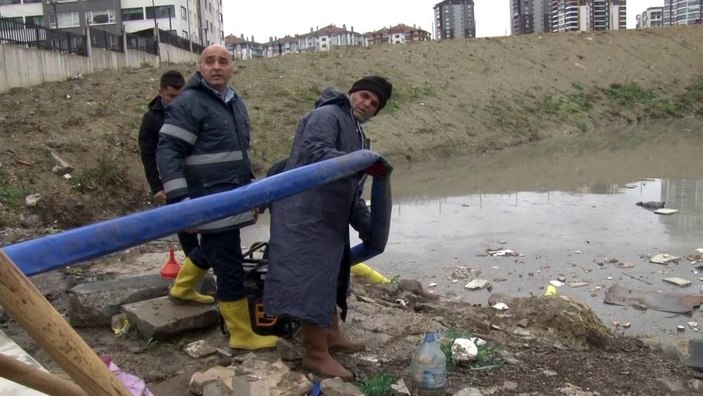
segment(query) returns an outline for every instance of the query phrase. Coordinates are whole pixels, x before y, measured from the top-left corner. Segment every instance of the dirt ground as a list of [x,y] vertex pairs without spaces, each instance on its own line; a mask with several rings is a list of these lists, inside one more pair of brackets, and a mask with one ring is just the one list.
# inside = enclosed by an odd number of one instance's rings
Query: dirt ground
[[[350,337],[366,340],[367,351],[351,355],[337,354],[338,359],[358,376],[357,384],[379,374],[388,374],[409,384],[410,358],[425,332],[441,330],[449,335],[477,336],[487,341],[487,357],[472,366],[454,365],[449,371],[448,393],[454,393],[467,387],[479,388],[485,395],[608,395],[633,394],[695,395],[703,390],[703,375],[683,365],[675,351],[666,351],[606,327],[587,306],[567,298],[555,297],[514,298],[495,294],[482,306],[446,301],[426,301],[404,287],[371,285],[364,279],[354,278],[348,322],[344,326]],[[192,373],[220,365],[229,365],[234,359],[218,355],[194,360],[182,351],[184,345],[202,338],[217,347],[226,347],[226,339],[216,327],[187,334],[170,342],[148,343],[134,331],[118,337],[110,328],[77,328],[78,332],[97,353],[110,355],[120,368],[144,378],[155,394],[188,395],[187,384]],[[114,277],[121,266],[150,251],[162,252],[168,241],[158,241],[99,260],[83,269],[77,277],[75,271],[58,271],[33,277],[33,281],[60,312],[66,313],[67,289],[75,284]],[[1,329],[52,372],[61,373],[61,368],[3,313]],[[509,305],[509,311],[497,311],[488,305],[500,301]],[[296,362],[287,362],[293,370],[303,372]],[[180,393],[174,393],[173,383],[180,384]],[[299,339],[291,339],[294,345],[300,349]],[[408,301],[405,305],[398,303],[399,298]]]
[[[557,136],[592,141],[620,128],[654,119],[703,115],[703,27],[694,27],[637,31],[516,37],[384,47],[251,61],[240,64],[233,83],[248,104],[254,125],[253,150],[258,173],[287,153],[296,122],[327,84],[344,87],[363,74],[373,73],[387,75],[395,83],[395,99],[368,128],[375,149],[396,161],[423,160],[442,155],[484,152]],[[397,305],[398,291],[380,289],[356,282],[348,331],[368,341],[370,350],[365,354],[339,357],[363,379],[382,372],[406,377],[411,355],[425,330],[454,329],[482,337],[496,350],[494,361],[504,363],[501,367],[481,370],[459,367],[450,372],[450,392],[474,385],[487,394],[603,394],[701,394],[701,375],[681,365],[678,355],[610,331],[589,310],[576,302],[540,297],[510,302],[510,314],[502,317],[485,303],[480,307],[448,303]],[[158,76],[167,69],[143,69],[108,71],[0,94],[0,246],[148,208],[150,203],[136,144],[138,126],[147,102],[155,95]],[[134,333],[119,338],[108,328],[77,330],[98,353],[111,355],[120,368],[145,378],[150,385],[228,362],[220,358],[193,360],[182,352],[183,344],[203,337],[222,347],[226,342],[215,328],[173,341],[149,346]],[[62,270],[32,278],[61,313],[66,311],[66,290],[77,283],[107,276],[88,272],[81,277]],[[0,327],[50,370],[58,368],[5,313],[0,313]],[[164,252],[167,244],[157,241],[97,260],[101,262],[126,262],[145,252]],[[70,180],[51,172],[55,162],[48,148],[75,167]],[[528,335],[514,334],[526,318]],[[190,75],[195,66],[172,66]],[[25,200],[30,194],[40,194],[36,205]],[[376,302],[358,299],[366,295]]]

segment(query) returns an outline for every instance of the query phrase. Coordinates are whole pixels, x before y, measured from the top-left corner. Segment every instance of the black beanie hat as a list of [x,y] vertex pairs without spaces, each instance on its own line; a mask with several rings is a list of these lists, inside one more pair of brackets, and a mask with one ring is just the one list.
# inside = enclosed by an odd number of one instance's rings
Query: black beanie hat
[[379,111],[385,107],[386,103],[392,96],[392,84],[384,78],[379,76],[366,76],[355,82],[349,91],[350,94],[357,91],[366,90],[373,92],[379,97]]

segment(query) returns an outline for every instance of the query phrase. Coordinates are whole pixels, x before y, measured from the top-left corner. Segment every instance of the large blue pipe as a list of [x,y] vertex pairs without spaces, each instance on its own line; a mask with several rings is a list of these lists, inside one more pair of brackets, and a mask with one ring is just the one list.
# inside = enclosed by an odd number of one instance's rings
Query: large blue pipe
[[[118,251],[228,216],[248,211],[266,204],[301,192],[319,185],[347,177],[363,170],[380,158],[379,154],[366,150],[361,150],[339,157],[291,170],[230,191],[194,199],[125,216],[8,246],[1,248],[24,274],[29,276],[49,271]],[[354,247],[354,259],[358,262],[379,254],[383,249],[388,232],[387,226],[384,233],[381,229],[375,238],[383,239],[383,246],[375,242],[371,248]],[[384,197],[372,185],[372,212],[375,206],[380,207]],[[388,177],[381,177],[389,188],[385,193],[390,193]]]

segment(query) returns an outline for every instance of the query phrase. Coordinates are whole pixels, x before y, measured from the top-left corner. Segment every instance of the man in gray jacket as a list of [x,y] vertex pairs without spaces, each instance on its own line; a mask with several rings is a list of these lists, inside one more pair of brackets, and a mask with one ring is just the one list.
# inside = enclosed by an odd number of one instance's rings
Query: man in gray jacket
[[[351,177],[325,184],[285,199],[273,202],[271,208],[271,229],[269,253],[269,265],[264,287],[264,308],[267,314],[286,315],[303,321],[302,329],[304,346],[302,366],[318,375],[352,380],[353,375],[330,355],[329,349],[352,351],[362,350],[365,345],[350,341],[341,333],[335,301],[340,307],[342,321],[346,315],[346,299],[350,273],[349,250],[349,224],[358,232],[364,243],[370,239],[370,212],[361,196],[363,173]],[[304,116],[299,123],[290,156],[286,164],[285,171],[367,148],[368,142],[360,125],[373,117],[383,108],[392,94],[392,85],[383,77],[369,76],[356,81],[347,94],[328,87],[316,103],[316,108]],[[365,171],[368,175],[381,175],[391,171],[390,165],[381,161]]]
[[[250,122],[245,105],[229,84],[233,71],[232,56],[223,45],[211,45],[201,53],[199,70],[189,82],[184,91],[166,110],[165,122],[161,129],[157,155],[157,161],[167,199],[171,202],[176,202],[231,190],[250,183],[252,178],[249,155],[250,133]],[[277,338],[272,336],[260,336],[252,330],[244,282],[243,258],[241,249],[239,228],[254,221],[252,213],[242,213],[199,226],[198,230],[201,234],[201,251],[211,266],[217,278],[217,291],[216,298],[230,335],[229,344],[232,348],[252,350],[277,346]],[[201,270],[195,277],[201,278],[205,272]]]

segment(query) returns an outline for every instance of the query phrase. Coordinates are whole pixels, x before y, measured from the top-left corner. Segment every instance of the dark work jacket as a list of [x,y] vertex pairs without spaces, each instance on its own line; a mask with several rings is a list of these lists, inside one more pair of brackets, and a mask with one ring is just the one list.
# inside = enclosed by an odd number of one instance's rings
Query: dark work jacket
[[[275,315],[287,315],[323,326],[330,326],[336,302],[345,310],[345,299],[338,299],[338,289],[344,294],[349,280],[349,225],[356,229],[363,240],[370,234],[370,220],[369,211],[361,195],[362,174],[356,175],[326,184],[272,203],[269,250],[269,265],[264,288],[264,308],[267,313]],[[298,126],[285,171],[339,156],[365,148],[367,143],[360,126],[353,117],[349,100],[346,94],[328,88],[316,104],[316,108],[304,116]]]
[[[233,98],[226,103],[219,95],[207,86],[198,71],[188,83],[183,93],[166,108],[164,124],[161,128],[156,158],[167,198],[171,201],[178,201],[187,198],[195,198],[231,190],[251,182],[251,171],[249,155],[250,133],[250,122],[245,105],[235,92]],[[199,227],[199,232],[216,232],[239,227],[253,219],[251,211],[237,216],[231,216]]]
[[148,105],[148,111],[144,113],[139,132],[138,141],[141,158],[145,172],[152,194],[155,194],[163,189],[157,166],[156,157],[157,146],[158,144],[159,132],[164,122],[165,114],[165,109],[161,100],[160,96],[156,96]]

